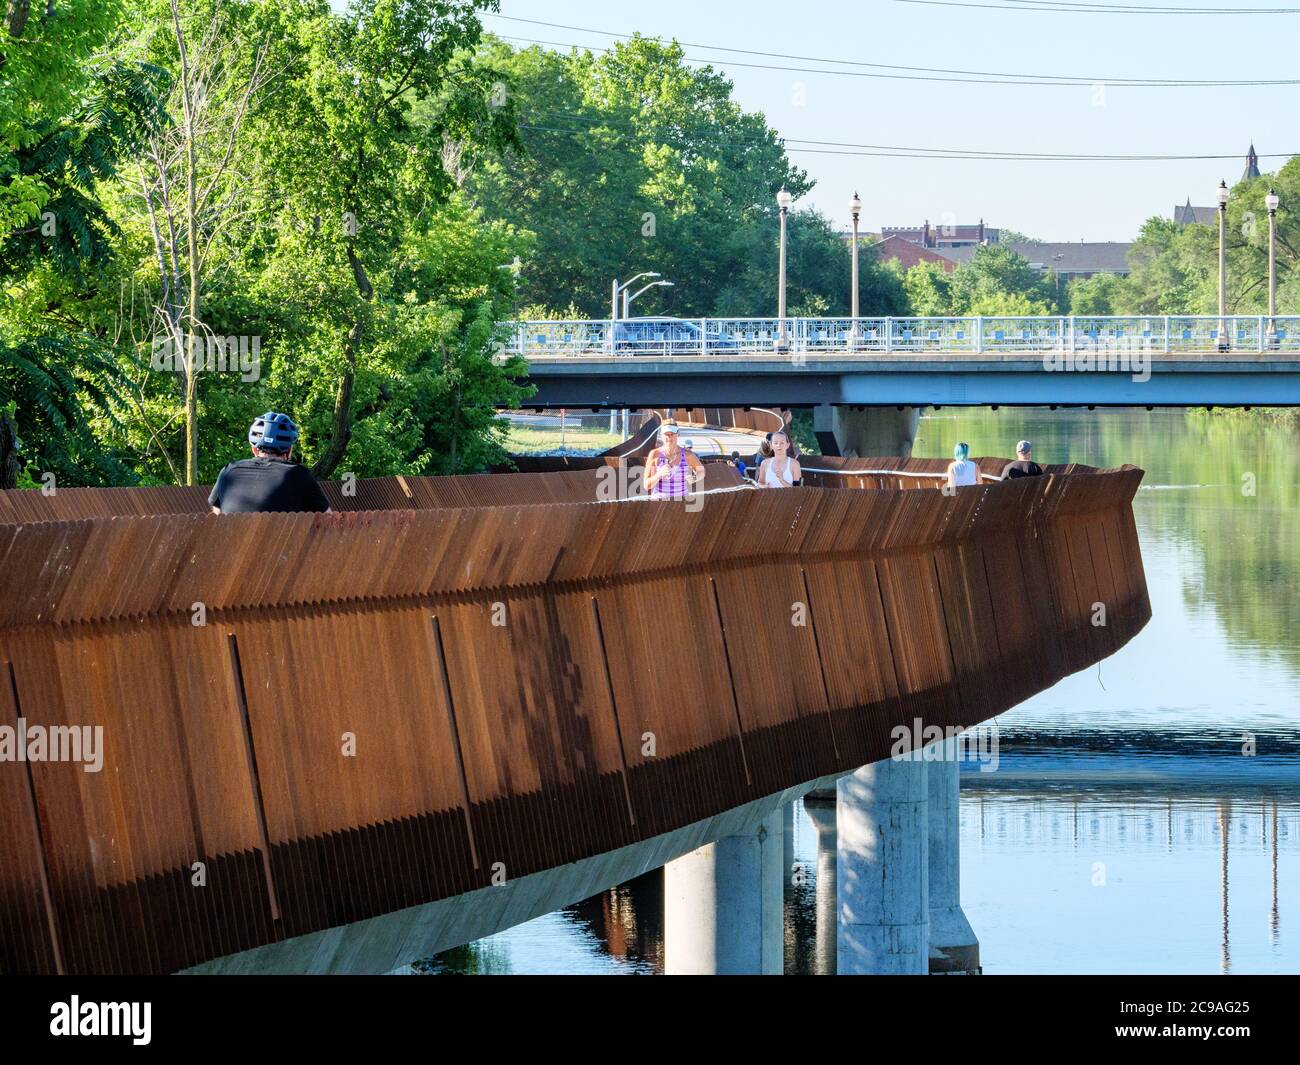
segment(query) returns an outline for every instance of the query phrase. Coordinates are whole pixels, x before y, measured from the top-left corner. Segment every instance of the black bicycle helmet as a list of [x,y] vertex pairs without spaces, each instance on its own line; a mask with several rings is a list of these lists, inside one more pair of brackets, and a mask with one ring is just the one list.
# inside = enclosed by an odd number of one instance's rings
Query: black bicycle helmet
[[298,429],[294,422],[286,415],[278,412],[268,412],[254,420],[249,432],[249,443],[255,448],[271,451],[287,453],[298,439]]

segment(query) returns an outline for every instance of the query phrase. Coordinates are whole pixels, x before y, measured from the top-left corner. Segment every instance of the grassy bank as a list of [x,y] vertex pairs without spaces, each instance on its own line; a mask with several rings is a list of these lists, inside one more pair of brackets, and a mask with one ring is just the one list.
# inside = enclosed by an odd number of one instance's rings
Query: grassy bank
[[510,454],[546,454],[566,451],[583,453],[603,451],[622,442],[621,435],[604,430],[581,427],[566,428],[563,436],[558,428],[536,428],[517,426],[511,428],[507,438],[506,449]]

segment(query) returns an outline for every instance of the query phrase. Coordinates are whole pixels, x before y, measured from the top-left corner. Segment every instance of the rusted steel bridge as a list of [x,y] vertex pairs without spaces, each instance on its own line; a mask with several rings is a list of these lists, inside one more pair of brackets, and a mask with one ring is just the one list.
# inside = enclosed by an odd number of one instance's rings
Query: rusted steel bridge
[[[326,489],[338,513],[211,516],[199,488],[0,493],[0,727],[102,726],[102,769],[71,761],[0,760],[0,969],[9,973],[161,973],[452,896],[643,841],[809,780],[887,758],[895,725],[973,726],[1116,651],[1145,625],[1151,614],[1131,507],[1141,470],[1057,467],[1044,477],[937,492],[936,460],[819,459],[801,491],[718,491],[699,504],[593,501],[609,457],[567,472],[370,480]],[[709,486],[740,485],[730,466],[710,464]]]

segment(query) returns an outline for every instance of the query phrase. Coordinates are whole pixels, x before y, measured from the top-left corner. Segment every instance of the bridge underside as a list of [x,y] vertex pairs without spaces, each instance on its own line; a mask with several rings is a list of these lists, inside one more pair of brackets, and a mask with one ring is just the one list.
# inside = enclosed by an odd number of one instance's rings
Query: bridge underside
[[102,772],[72,761],[0,761],[0,969],[12,973],[166,972],[456,897],[653,840],[806,783],[889,756],[896,727],[970,727],[1114,652],[1151,616],[1131,507],[1142,471],[1064,468],[1046,477],[939,492],[910,490],[942,464],[910,459],[895,474],[817,475],[830,488],[713,494],[688,504],[597,504],[607,466],[564,473],[362,481],[352,495],[327,487],[339,514],[207,515],[202,489],[0,494],[0,725],[102,727]]

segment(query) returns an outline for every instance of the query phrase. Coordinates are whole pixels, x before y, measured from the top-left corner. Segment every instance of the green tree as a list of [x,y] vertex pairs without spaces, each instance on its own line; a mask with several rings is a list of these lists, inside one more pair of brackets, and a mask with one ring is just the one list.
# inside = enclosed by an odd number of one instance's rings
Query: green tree
[[[845,316],[850,313],[851,249],[827,218],[814,210],[795,210],[788,218],[787,281],[787,307],[792,316]],[[741,269],[724,282],[715,296],[714,314],[726,317],[774,317],[778,306],[779,220],[773,217],[749,228],[749,245]],[[879,265],[871,248],[864,243],[860,250],[859,290],[860,314],[864,317],[903,314],[907,305],[900,273]]]
[[[155,121],[163,72],[143,64],[100,55],[69,76],[67,90],[50,93],[69,108],[62,116],[48,108],[7,159],[9,187],[26,182],[40,189],[41,213],[35,222],[0,232],[0,284],[6,292],[0,320],[0,488],[14,488],[20,469],[55,474],[63,484],[95,483],[129,476],[125,467],[101,446],[91,431],[95,418],[113,418],[113,405],[122,385],[105,332],[87,328],[84,310],[87,296],[112,261],[111,244],[120,231],[98,198],[99,187],[118,178],[120,170]],[[22,68],[0,54],[0,77],[7,80]],[[61,20],[51,15],[42,19],[42,28],[52,33]]]
[[946,273],[935,263],[920,263],[906,272],[905,289],[913,314],[925,316],[1016,316],[1054,313],[1055,299],[1051,280],[1031,265],[1027,259],[1000,245],[985,245],[978,248],[974,256],[951,273]]
[[22,173],[16,156],[74,110],[96,70],[93,59],[116,28],[122,7],[120,0],[46,0],[33,6],[29,0],[7,0],[4,19],[0,23],[0,234],[37,222],[52,193],[41,171]]
[[1123,279],[1114,274],[1100,273],[1085,279],[1077,279],[1069,285],[1067,294],[1070,313],[1074,315],[1095,315],[1102,316],[1118,314],[1126,298],[1126,287]]
[[[472,169],[467,185],[489,214],[537,234],[537,252],[522,272],[522,301],[554,307],[574,303],[589,317],[608,317],[611,280],[653,269],[677,285],[645,295],[638,311],[693,316],[741,313],[719,297],[724,291],[739,292],[734,278],[762,256],[774,285],[776,194],[783,185],[798,198],[812,187],[805,173],[792,166],[777,136],[760,115],[745,112],[733,99],[731,82],[710,67],[690,67],[679,45],[638,37],[598,56],[584,51],[563,55],[534,48],[518,51],[493,41],[480,61],[495,72],[519,115],[521,147]],[[775,301],[768,301],[761,312],[774,314]],[[819,294],[833,300],[834,289]],[[750,298],[744,309],[759,307]]]
[[[1292,158],[1275,174],[1240,182],[1231,191],[1226,218],[1228,280],[1226,298],[1229,314],[1261,314],[1267,310],[1267,273],[1268,217],[1263,197],[1274,187],[1282,201],[1277,220],[1279,314],[1300,311],[1300,211],[1300,158]],[[1132,272],[1125,286],[1122,313],[1173,315],[1218,313],[1218,227],[1193,224],[1182,227],[1167,219],[1153,218],[1146,222],[1129,256]]]
[[939,317],[953,314],[954,298],[952,274],[936,263],[923,261],[908,269],[904,275],[904,289],[910,314],[925,317]]
[[445,157],[471,133],[483,138],[485,129],[501,148],[511,141],[509,117],[498,114],[493,102],[497,77],[471,60],[481,38],[480,11],[496,9],[496,0],[353,0],[342,16],[332,16],[323,0],[278,0],[277,16],[296,49],[279,111],[262,125],[258,154],[265,172],[277,175],[267,202],[283,204],[278,219],[302,230],[278,241],[273,257],[281,272],[303,271],[321,293],[314,333],[328,328],[335,336],[313,365],[317,373],[306,414],[313,418],[322,400],[321,387],[330,388],[330,423],[314,462],[315,472],[326,476],[339,467],[354,434],[357,375],[385,342],[379,318],[392,327],[401,317],[386,313],[396,295],[376,285],[382,270],[456,188]]

